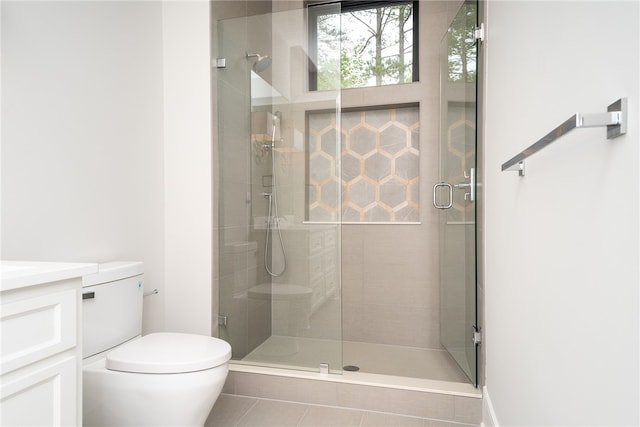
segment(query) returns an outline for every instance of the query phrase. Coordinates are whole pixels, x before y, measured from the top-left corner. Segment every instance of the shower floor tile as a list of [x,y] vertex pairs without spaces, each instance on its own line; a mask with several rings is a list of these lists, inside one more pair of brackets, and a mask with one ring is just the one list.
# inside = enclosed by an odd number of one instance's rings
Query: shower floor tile
[[340,361],[340,341],[280,336],[272,336],[241,360],[244,362],[264,364],[273,366],[299,368],[317,370],[320,363],[329,363],[332,370],[348,365],[353,365],[359,367],[361,372],[446,381],[469,383],[468,379],[449,354],[445,351],[398,346],[346,341],[342,343],[342,361]]
[[444,350],[425,349],[408,347],[346,341],[343,346],[343,357],[344,365],[354,365],[359,367],[361,372],[437,380],[468,383],[469,380],[450,355]]

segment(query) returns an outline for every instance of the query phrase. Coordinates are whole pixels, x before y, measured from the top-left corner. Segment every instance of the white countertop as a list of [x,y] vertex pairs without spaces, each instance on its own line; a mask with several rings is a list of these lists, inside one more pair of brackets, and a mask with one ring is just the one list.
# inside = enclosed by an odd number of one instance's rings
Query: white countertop
[[0,291],[4,291],[57,281],[69,279],[98,272],[98,264],[92,263],[41,262],[27,261],[10,261],[2,260],[0,263]]

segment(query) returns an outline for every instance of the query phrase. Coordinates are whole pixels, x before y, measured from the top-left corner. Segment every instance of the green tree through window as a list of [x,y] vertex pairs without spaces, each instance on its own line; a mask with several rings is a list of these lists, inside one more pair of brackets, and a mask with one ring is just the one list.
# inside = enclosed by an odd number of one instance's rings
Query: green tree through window
[[312,58],[311,89],[321,90],[398,84],[417,80],[417,1],[342,1],[339,12],[335,4],[314,5],[309,7],[310,25],[310,53]]
[[448,80],[452,82],[475,82],[476,78],[476,41],[474,35],[474,30],[477,19],[476,3],[465,3],[461,9],[464,13],[464,18],[455,20],[447,33],[448,43]]

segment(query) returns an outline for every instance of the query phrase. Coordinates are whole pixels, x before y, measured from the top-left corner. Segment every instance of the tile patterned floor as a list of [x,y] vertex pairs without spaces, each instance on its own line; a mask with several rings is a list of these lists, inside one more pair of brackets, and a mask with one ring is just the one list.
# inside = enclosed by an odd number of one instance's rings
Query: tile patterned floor
[[216,403],[204,427],[351,427],[472,427],[468,424],[451,423],[435,420],[382,413],[306,404],[246,397],[226,394],[222,394]]

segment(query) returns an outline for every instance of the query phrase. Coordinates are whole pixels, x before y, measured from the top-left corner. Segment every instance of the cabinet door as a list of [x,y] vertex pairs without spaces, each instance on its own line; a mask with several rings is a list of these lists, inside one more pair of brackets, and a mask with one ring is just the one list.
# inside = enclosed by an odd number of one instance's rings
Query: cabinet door
[[76,395],[77,376],[76,372],[77,364],[76,357],[71,356],[48,365],[41,365],[12,381],[4,381],[0,389],[0,426],[43,426],[64,425],[73,426],[77,425],[76,414],[76,399],[71,397]]
[[62,291],[43,294],[2,304],[2,313],[0,317],[0,327],[2,338],[0,369],[3,375],[76,346],[77,321],[76,316],[76,305],[78,296],[76,289],[67,289]]

